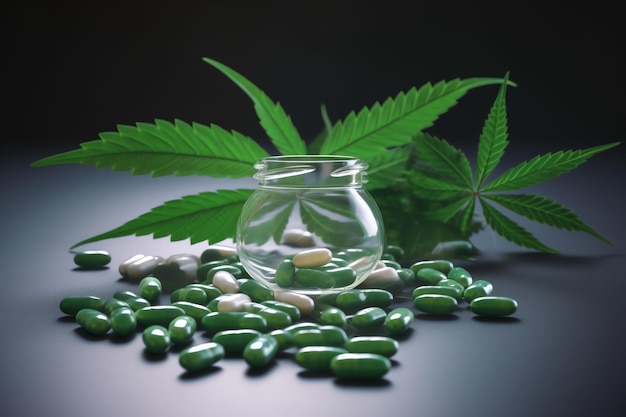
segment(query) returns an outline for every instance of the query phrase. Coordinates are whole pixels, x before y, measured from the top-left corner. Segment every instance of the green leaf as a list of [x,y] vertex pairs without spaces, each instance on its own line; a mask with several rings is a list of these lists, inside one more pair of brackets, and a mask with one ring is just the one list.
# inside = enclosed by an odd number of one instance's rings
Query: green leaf
[[600,152],[605,151],[619,145],[620,141],[585,149],[561,151],[554,153],[549,153],[535,157],[529,161],[526,161],[508,170],[493,181],[482,188],[481,192],[497,192],[515,190],[530,186],[553,178],[568,172],[585,162],[592,156]]
[[415,149],[417,158],[420,163],[428,165],[437,171],[439,177],[459,186],[471,191],[473,187],[471,167],[469,161],[464,153],[451,145],[445,140],[437,138],[428,134],[420,134],[414,140]]
[[407,161],[411,153],[411,148],[406,146],[391,149],[368,158],[364,160],[368,163],[366,189],[371,190],[388,186],[395,184],[404,180],[404,170],[406,169]]
[[242,75],[225,65],[210,58],[203,58],[204,61],[210,64],[219,70],[229,78],[245,92],[253,101],[255,110],[262,126],[265,130],[268,136],[279,152],[285,155],[297,155],[306,154],[306,147],[291,119],[285,112],[279,103],[274,103],[264,92]]
[[508,144],[507,119],[506,105],[505,101],[507,84],[509,73],[507,73],[486,121],[479,139],[477,157],[476,180],[476,189],[479,189],[500,161]]
[[253,140],[236,132],[228,132],[216,125],[207,126],[197,123],[190,125],[177,119],[174,124],[161,120],[156,120],[155,124],[137,123],[136,127],[119,125],[117,132],[100,133],[101,140],[86,142],[78,149],[44,158],[31,164],[35,167],[72,163],[93,164],[100,168],[111,168],[115,171],[131,171],[133,175],[142,175],[151,173],[155,177],[174,174],[179,176],[194,175],[239,178],[253,175],[255,171],[252,165],[269,154]]
[[383,151],[387,148],[393,146],[399,146],[409,142],[416,134],[433,125],[434,121],[441,115],[457,104],[457,100],[466,94],[470,89],[493,84],[499,84],[502,80],[498,78],[471,78],[464,80],[457,79],[446,82],[442,81],[434,85],[427,83],[418,89],[414,87],[407,92],[401,92],[394,98],[389,98],[381,104],[377,102],[370,108],[365,107],[357,114],[351,111],[346,118],[335,125],[321,148],[321,154],[342,154],[360,157]]
[[104,233],[92,237],[75,244],[73,248],[89,243],[108,239],[134,235],[141,236],[152,234],[155,239],[170,236],[171,241],[190,239],[192,244],[207,240],[211,242],[219,242],[229,238],[235,238],[237,221],[242,207],[254,190],[238,189],[236,190],[219,190],[215,192],[204,192],[196,195],[186,196],[178,200],[167,201],[162,205],[127,222],[121,226]]
[[419,198],[426,200],[445,200],[471,194],[472,191],[462,186],[449,182],[444,179],[435,178],[428,175],[422,170],[415,169],[406,173],[406,177],[412,188],[413,193]]
[[484,198],[491,200],[508,209],[531,220],[557,228],[572,231],[580,231],[585,232],[607,243],[612,245],[612,243],[587,225],[574,213],[570,210],[562,205],[545,197],[533,194],[512,194],[510,195],[483,195]]
[[320,133],[308,144],[307,149],[307,154],[319,154],[323,143],[326,139],[329,133],[332,129],[332,124],[329,118],[325,105],[321,105],[321,113],[322,119],[324,123],[324,127]]
[[525,229],[501,213],[488,203],[482,198],[480,198],[484,216],[487,223],[494,231],[506,239],[520,246],[548,253],[559,253],[558,251],[547,246],[542,243],[529,232]]
[[473,195],[469,201],[469,202],[461,214],[461,222],[460,229],[463,235],[469,236],[471,231],[475,224],[475,213],[476,199]]
[[433,220],[440,221],[444,223],[448,222],[449,220],[465,206],[469,203],[472,203],[474,200],[474,196],[468,195],[470,196],[462,196],[456,199],[450,201],[446,201],[443,206],[438,206],[434,209],[422,211],[418,208],[418,213],[425,218],[429,220]]

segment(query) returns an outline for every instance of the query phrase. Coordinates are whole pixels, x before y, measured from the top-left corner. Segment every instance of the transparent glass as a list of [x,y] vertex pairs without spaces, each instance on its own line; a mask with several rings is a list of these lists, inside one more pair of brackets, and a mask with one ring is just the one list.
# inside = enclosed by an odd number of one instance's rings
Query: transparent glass
[[290,290],[312,295],[336,292],[355,287],[360,284],[375,267],[382,254],[384,241],[384,232],[381,214],[374,200],[364,188],[367,165],[364,161],[352,157],[325,155],[302,155],[298,156],[273,156],[265,158],[255,164],[258,187],[244,205],[238,222],[236,242],[240,260],[251,277],[274,289]]

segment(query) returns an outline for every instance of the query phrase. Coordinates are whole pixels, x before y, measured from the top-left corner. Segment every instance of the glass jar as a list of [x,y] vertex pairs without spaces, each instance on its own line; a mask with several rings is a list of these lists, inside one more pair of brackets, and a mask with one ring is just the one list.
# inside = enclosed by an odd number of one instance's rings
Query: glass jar
[[311,295],[336,292],[357,287],[376,266],[382,254],[384,242],[384,232],[381,214],[374,200],[364,188],[367,165],[364,161],[352,157],[328,155],[300,155],[296,156],[273,156],[262,159],[254,167],[258,170],[254,176],[258,183],[258,187],[242,208],[237,227],[236,245],[240,261],[251,277],[274,289],[289,290]]

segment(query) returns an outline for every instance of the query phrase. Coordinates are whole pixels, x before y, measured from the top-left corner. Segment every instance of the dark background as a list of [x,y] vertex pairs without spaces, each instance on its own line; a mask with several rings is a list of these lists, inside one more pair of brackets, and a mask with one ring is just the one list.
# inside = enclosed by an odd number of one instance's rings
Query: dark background
[[[247,96],[221,73],[200,58],[211,57],[242,73],[286,109],[305,139],[310,141],[321,128],[320,104],[325,104],[332,120],[427,82],[479,76],[502,77],[508,70],[519,87],[509,90],[508,102],[511,150],[543,143],[547,151],[585,147],[624,138],[623,45],[617,3],[603,0],[591,2],[473,2],[425,1],[402,2],[322,1],[310,2],[274,1],[234,1],[22,2],[13,2],[2,12],[3,90],[3,139],[10,147],[38,147],[37,156],[76,148],[80,142],[97,139],[99,132],[114,130],[116,125],[179,118],[188,122],[215,123],[227,129],[234,129],[264,143],[266,139]],[[471,91],[430,130],[460,147],[473,148],[498,87],[494,86]]]

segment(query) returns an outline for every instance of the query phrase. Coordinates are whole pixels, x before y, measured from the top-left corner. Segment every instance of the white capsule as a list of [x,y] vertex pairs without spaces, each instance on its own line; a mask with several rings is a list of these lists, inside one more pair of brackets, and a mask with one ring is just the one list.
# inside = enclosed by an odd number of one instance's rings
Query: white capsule
[[227,296],[222,298],[217,304],[217,311],[222,312],[231,312],[246,311],[246,305],[252,302],[251,298],[247,294],[241,293],[235,293],[231,294],[227,294]]
[[301,268],[316,268],[326,264],[332,259],[332,253],[329,249],[325,248],[317,248],[303,251],[296,254],[292,259],[294,266]]
[[361,287],[368,288],[388,288],[403,285],[402,281],[396,269],[395,268],[386,266],[382,268],[376,269],[369,274],[366,278],[360,285]]
[[373,256],[363,256],[351,262],[348,266],[358,272],[359,272],[366,269],[371,268],[374,258]]
[[313,312],[315,305],[314,300],[310,296],[303,294],[295,292],[289,291],[278,291],[274,290],[274,300],[287,303],[297,307],[303,315],[311,314]]
[[[156,267],[164,262],[164,258],[157,256],[146,255],[136,259],[131,262],[125,261],[126,266],[121,269],[124,271],[123,276],[132,280],[139,280],[149,275]],[[129,259],[129,261],[134,258],[134,257]]]
[[237,280],[234,275],[229,272],[224,270],[220,270],[213,275],[212,280],[212,284],[217,288],[223,293],[228,294],[233,294],[238,292],[240,288],[239,282]]
[[315,241],[313,235],[309,232],[305,230],[299,229],[289,229],[284,231],[282,241],[285,244],[296,247],[310,247],[315,246]]

